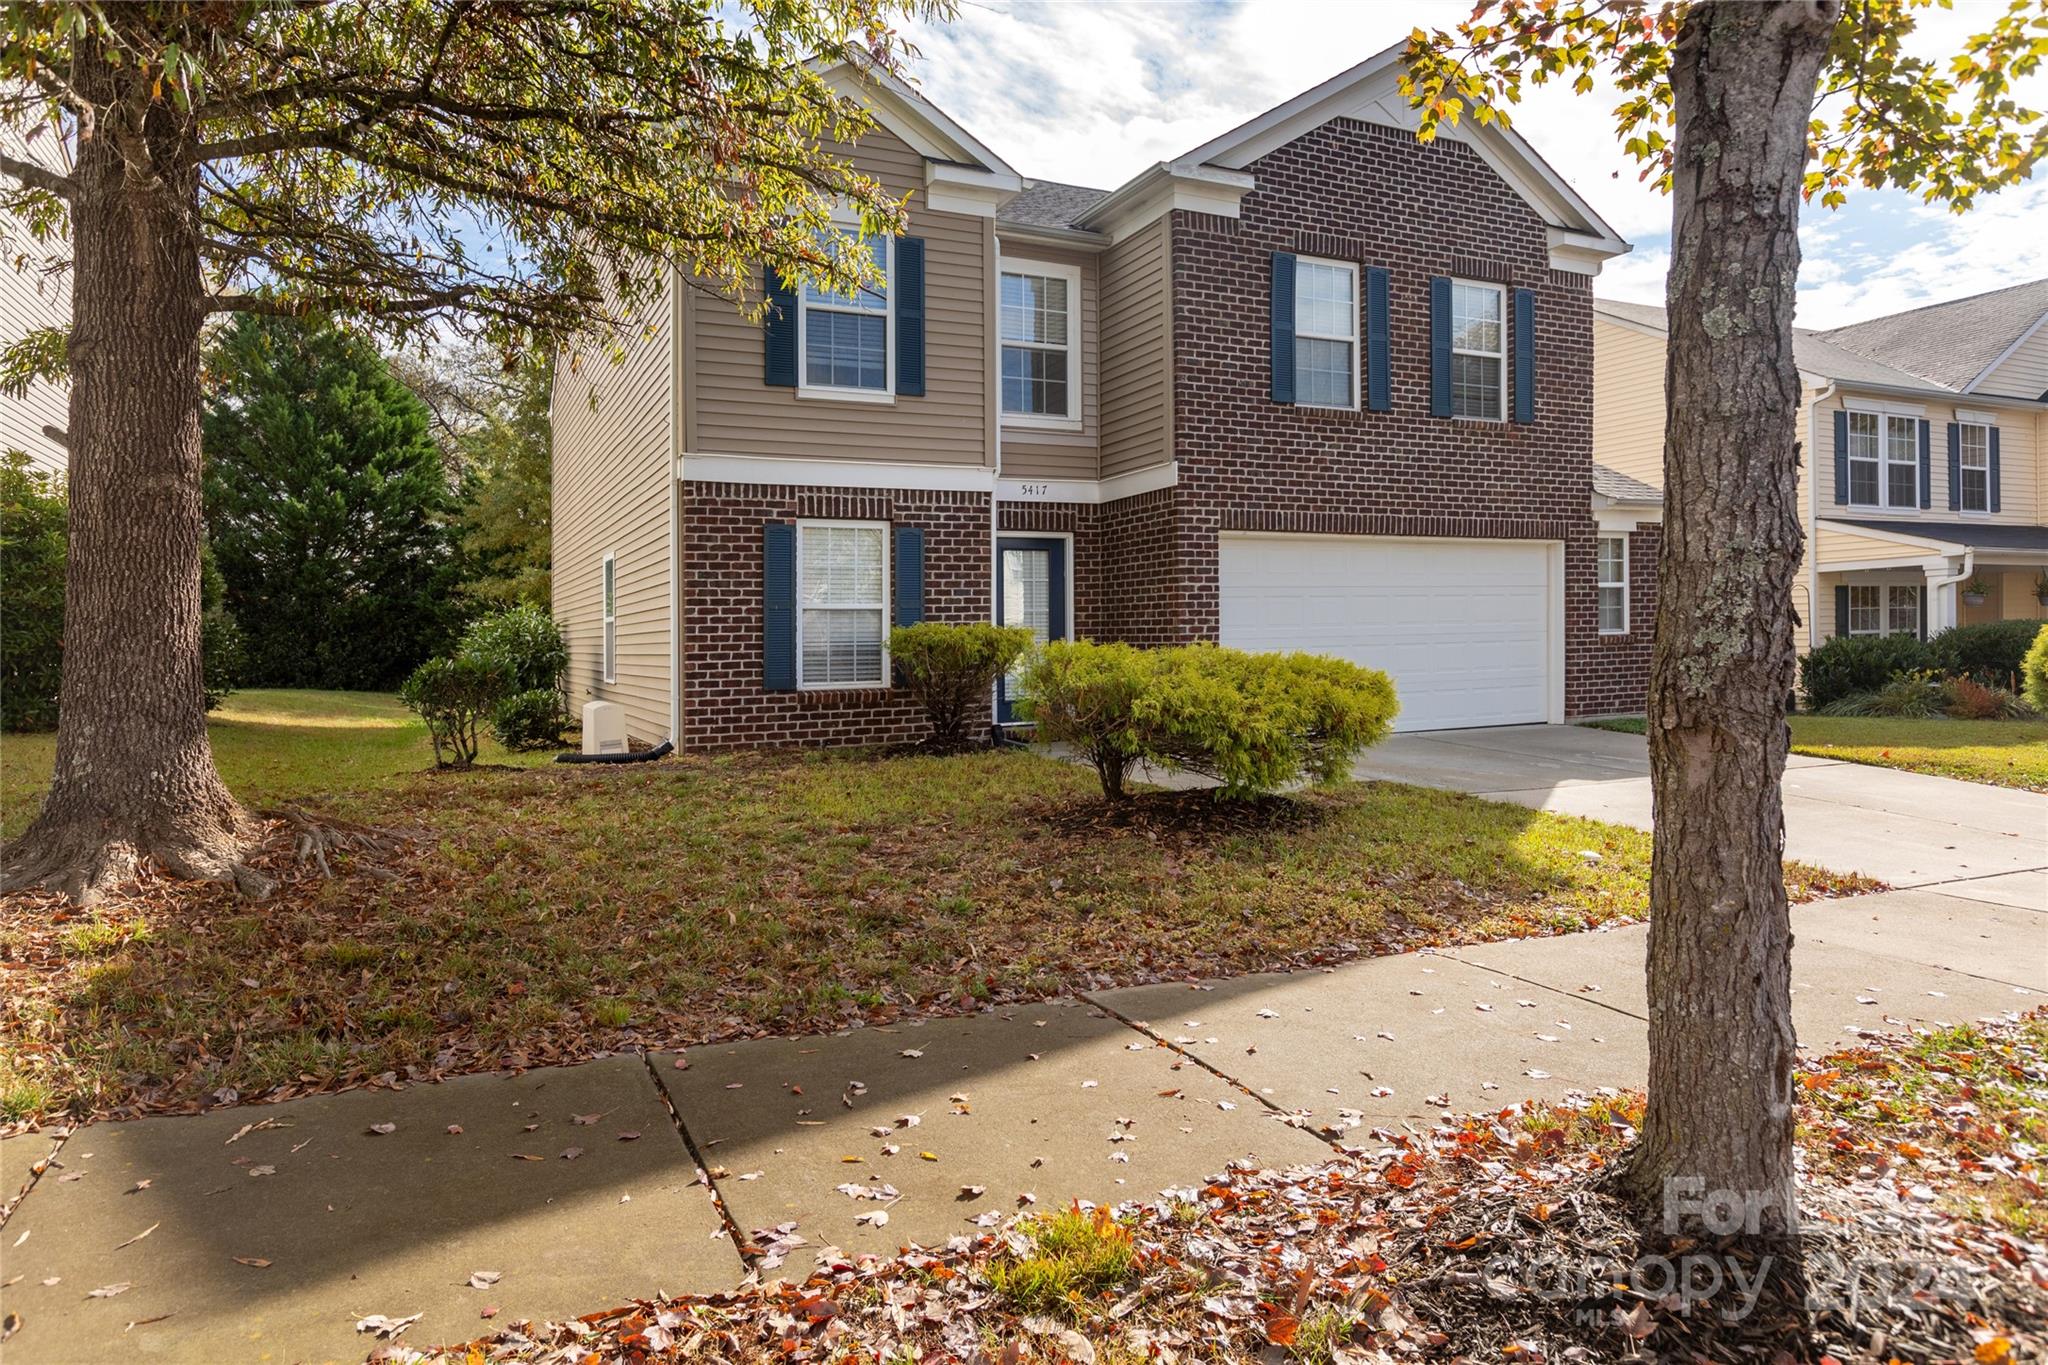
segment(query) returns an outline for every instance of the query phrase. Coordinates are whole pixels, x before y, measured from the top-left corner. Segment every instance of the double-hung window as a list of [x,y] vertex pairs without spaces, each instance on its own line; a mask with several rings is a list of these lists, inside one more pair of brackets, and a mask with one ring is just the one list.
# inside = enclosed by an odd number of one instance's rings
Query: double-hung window
[[602,626],[602,648],[601,675],[604,683],[616,682],[616,650],[617,642],[615,584],[615,557],[608,551],[602,561],[601,604]]
[[1597,556],[1598,630],[1603,635],[1627,634],[1629,627],[1627,538],[1621,536],[1602,536],[1597,541]]
[[1919,504],[1918,474],[1919,466],[1918,439],[1919,420],[1912,417],[1887,414],[1885,422],[1886,504],[1893,508],[1917,508]]
[[800,522],[796,585],[798,684],[803,690],[886,686],[888,679],[885,641],[888,621],[887,526],[878,523]]
[[1965,511],[1986,512],[1989,508],[1989,427],[1978,423],[1961,423],[1958,430],[1959,474],[1958,506]]
[[1079,422],[1080,350],[1080,281],[1077,267],[1056,264],[1018,263],[1003,268],[1000,287],[1001,395],[1003,415],[1024,425],[1078,426]]
[[1851,585],[1848,589],[1848,610],[1847,633],[1854,635],[1874,635],[1884,633],[1883,588],[1877,585]]
[[880,284],[859,287],[850,295],[830,294],[807,282],[800,291],[799,334],[803,390],[831,395],[887,398],[893,391],[893,348],[890,343],[893,269],[892,239],[885,236],[859,238],[850,234],[824,234],[819,238],[827,251],[839,254],[867,249],[883,278]]
[[1451,288],[1451,393],[1453,417],[1495,420],[1503,419],[1505,400],[1505,292],[1502,286],[1453,281]]
[[1848,461],[1849,467],[1849,504],[1875,507],[1880,504],[1880,432],[1882,420],[1879,413],[1864,411],[1850,411],[1847,416]]
[[1357,407],[1359,305],[1358,301],[1358,270],[1354,264],[1301,258],[1297,260],[1295,286],[1295,400],[1298,405],[1349,409]]
[[1919,628],[1919,598],[1920,588],[1916,585],[1892,585],[1887,588],[1886,634],[1918,634]]

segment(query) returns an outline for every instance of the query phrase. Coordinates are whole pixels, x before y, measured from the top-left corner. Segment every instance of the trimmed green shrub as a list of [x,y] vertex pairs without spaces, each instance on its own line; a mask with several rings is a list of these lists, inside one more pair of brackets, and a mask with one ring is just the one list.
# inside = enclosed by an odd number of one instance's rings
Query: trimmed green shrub
[[1926,646],[1910,633],[1879,636],[1839,635],[1814,648],[1800,660],[1801,684],[1808,710],[1818,711],[1855,694],[1875,692],[1900,674],[1920,671],[1928,667]]
[[400,700],[427,723],[438,766],[465,768],[473,764],[478,752],[478,728],[506,694],[508,676],[501,667],[479,655],[459,654],[452,657],[433,658],[418,666],[399,689]]
[[51,729],[57,721],[62,665],[62,645],[67,539],[67,500],[61,480],[31,465],[25,452],[9,451],[0,463],[0,727],[11,731]]
[[2037,711],[2048,713],[2048,629],[2039,633],[2022,661],[2021,675],[2025,700]]
[[1946,714],[1946,700],[1943,685],[1927,672],[1915,671],[1897,676],[1879,688],[1838,698],[1819,710],[1820,714],[1830,716],[1875,716],[1901,718],[1930,718]]
[[1245,797],[1307,779],[1324,783],[1346,777],[1355,754],[1386,736],[1399,705],[1386,674],[1333,658],[1304,653],[1253,653],[1204,644],[1161,651],[1151,683],[1138,703],[1137,715],[1146,758],[1218,781],[1225,797]]
[[1927,665],[1940,673],[1968,677],[1987,686],[2013,688],[2020,677],[2024,658],[2043,628],[2043,622],[2015,620],[1952,627],[1933,636],[1926,644]]
[[891,630],[888,647],[894,664],[902,670],[908,688],[924,708],[932,727],[932,745],[945,751],[963,747],[972,716],[987,713],[993,683],[1022,657],[1034,642],[1030,630],[1019,627],[1002,627],[987,623],[951,624],[927,622]]
[[1073,744],[1095,767],[1106,798],[1122,800],[1133,765],[1142,760],[1212,778],[1225,798],[1244,798],[1306,779],[1321,782],[1344,778],[1356,753],[1385,736],[1399,705],[1384,673],[1316,655],[1252,653],[1203,644],[1145,652],[1127,645],[1056,641],[1041,651],[1024,673],[1020,705],[1043,739]]
[[1086,641],[1052,641],[1037,652],[1019,681],[1018,711],[1035,725],[1039,740],[1072,745],[1095,768],[1105,797],[1115,802],[1125,799],[1130,771],[1141,756],[1141,740],[1134,710],[1156,671],[1156,656],[1122,643],[1099,644]]
[[505,695],[492,710],[490,721],[491,732],[503,746],[509,749],[520,750],[560,747],[562,743],[563,711],[560,694],[552,689],[531,689]]

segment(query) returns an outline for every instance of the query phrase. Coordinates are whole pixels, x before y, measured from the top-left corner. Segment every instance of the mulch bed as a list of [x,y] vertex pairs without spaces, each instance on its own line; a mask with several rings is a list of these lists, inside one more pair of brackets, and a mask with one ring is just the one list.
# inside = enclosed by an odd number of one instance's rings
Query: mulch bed
[[[1629,1100],[1609,1092],[1574,1103],[1445,1120],[1426,1135],[1383,1132],[1325,1165],[1277,1172],[1233,1167],[1204,1185],[1117,1209],[1137,1246],[1136,1269],[1112,1289],[1030,1312],[1000,1291],[998,1270],[1033,1252],[1032,1219],[885,1260],[821,1250],[818,1270],[801,1282],[750,1282],[734,1293],[640,1301],[565,1322],[520,1322],[462,1346],[423,1351],[399,1339],[376,1348],[375,1360],[606,1364],[613,1362],[950,1362],[1013,1365],[1023,1362],[1244,1361],[1369,1365],[1408,1360],[1813,1362],[1972,1361],[1987,1365],[2048,1358],[2048,1244],[1945,1209],[1923,1184],[1928,1168],[1821,1172],[1801,1178],[1803,1225],[1795,1242],[1766,1247],[1648,1233],[1601,1185],[1609,1157],[1628,1136]],[[770,1268],[804,1239],[787,1227],[754,1233]],[[1978,1166],[2009,1167],[2012,1153],[1983,1153],[1944,1167],[1966,1187]],[[1899,1052],[1894,1038],[1851,1055]],[[2041,1153],[2019,1153],[2035,1175]]]

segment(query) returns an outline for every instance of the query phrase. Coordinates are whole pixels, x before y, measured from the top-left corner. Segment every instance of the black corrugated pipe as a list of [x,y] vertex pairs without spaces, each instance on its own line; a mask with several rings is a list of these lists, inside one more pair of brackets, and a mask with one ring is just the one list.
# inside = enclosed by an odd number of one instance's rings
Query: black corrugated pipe
[[577,752],[556,754],[555,762],[569,764],[626,764],[650,761],[665,757],[674,751],[673,741],[665,740],[653,748],[635,752],[588,754]]

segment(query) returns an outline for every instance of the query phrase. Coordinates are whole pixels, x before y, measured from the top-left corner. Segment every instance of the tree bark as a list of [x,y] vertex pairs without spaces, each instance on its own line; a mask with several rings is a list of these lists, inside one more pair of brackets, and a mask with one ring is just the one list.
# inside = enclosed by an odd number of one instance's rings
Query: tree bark
[[1686,1228],[1776,1234],[1794,1228],[1790,928],[1782,870],[1784,834],[1780,784],[1789,739],[1784,710],[1796,677],[1790,590],[1803,548],[1796,493],[1801,386],[1792,348],[1800,204],[1809,115],[1838,0],[1821,3],[1700,3],[1687,12],[1672,59],[1676,126],[1672,263],[1667,284],[1665,514],[1648,716],[1655,827],[1648,962],[1650,1068],[1647,1112],[1640,1139],[1620,1170],[1621,1185],[1645,1207]]
[[69,546],[57,756],[51,786],[37,819],[8,851],[0,891],[47,886],[84,903],[133,876],[148,858],[179,877],[235,881],[259,894],[268,884],[241,863],[253,824],[217,775],[205,726],[201,658],[200,341],[207,300],[194,227],[198,187],[192,122],[165,103],[124,98],[135,73],[107,64],[90,42],[82,42],[72,81],[99,113],[96,135],[80,140],[71,223],[74,258],[70,374]]

